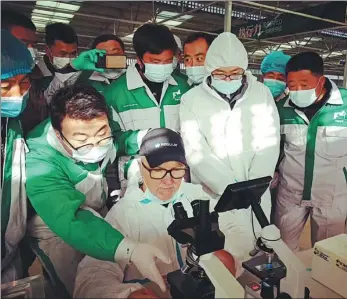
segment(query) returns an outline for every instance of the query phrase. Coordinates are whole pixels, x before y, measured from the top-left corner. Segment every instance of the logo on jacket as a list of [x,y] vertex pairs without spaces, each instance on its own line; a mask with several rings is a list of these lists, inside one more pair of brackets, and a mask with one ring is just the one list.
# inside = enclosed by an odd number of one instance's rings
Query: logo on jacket
[[347,119],[347,113],[344,109],[343,111],[337,112],[334,113],[333,119],[337,122],[342,122]]
[[179,145],[175,143],[157,143],[156,145],[155,143],[155,148],[164,147],[162,146],[169,147],[176,147]]
[[172,93],[173,99],[177,101],[179,101],[181,98],[181,91],[179,90],[177,91]]

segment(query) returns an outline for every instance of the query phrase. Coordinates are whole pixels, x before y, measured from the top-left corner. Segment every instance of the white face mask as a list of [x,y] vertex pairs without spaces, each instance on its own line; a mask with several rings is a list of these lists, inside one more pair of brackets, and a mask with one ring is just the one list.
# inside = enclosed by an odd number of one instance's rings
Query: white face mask
[[105,69],[105,72],[101,73],[100,74],[106,78],[109,79],[113,80],[118,78],[123,74],[124,74],[126,70],[124,69]]
[[68,65],[73,59],[74,58],[63,57],[59,57],[53,56],[53,63],[52,61],[53,66],[57,69],[61,69]]
[[317,100],[316,89],[320,81],[320,78],[317,84],[313,89],[305,90],[289,91],[289,96],[291,101],[297,106],[301,108],[303,108],[307,107],[311,105]]
[[197,84],[202,83],[203,79],[206,75],[205,67],[203,66],[193,66],[191,67],[186,67],[186,73],[189,78],[193,83]]
[[151,201],[152,202],[157,203],[163,205],[171,203],[174,203],[182,197],[183,193],[181,192],[181,188],[178,189],[173,195],[170,199],[166,200],[162,200],[160,199],[150,191],[148,187],[146,187],[146,189],[144,193],[145,198]]
[[152,82],[161,83],[165,81],[170,77],[172,72],[173,72],[173,65],[172,63],[166,64],[154,64],[144,63],[145,67],[145,71],[144,75],[148,80]]
[[35,64],[37,63],[37,50],[33,48],[29,47],[31,48],[28,48],[29,51]]
[[108,152],[112,147],[113,145],[111,141],[110,143],[104,146],[94,146],[88,153],[84,154],[82,154],[76,151],[77,150],[72,150],[72,157],[77,160],[86,163],[95,163],[99,162],[105,158]]
[[221,93],[228,95],[235,93],[242,85],[242,79],[237,79],[230,81],[226,81],[224,80],[214,79],[212,76],[211,80],[211,84],[215,89]]

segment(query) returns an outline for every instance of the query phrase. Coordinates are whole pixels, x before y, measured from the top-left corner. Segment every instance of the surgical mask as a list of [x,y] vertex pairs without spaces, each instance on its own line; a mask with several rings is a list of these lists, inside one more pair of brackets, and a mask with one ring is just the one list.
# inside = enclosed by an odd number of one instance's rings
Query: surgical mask
[[111,141],[110,143],[104,146],[94,146],[88,153],[84,154],[82,154],[75,150],[72,150],[72,157],[77,160],[87,164],[88,163],[95,163],[99,162],[105,158],[108,152],[112,147],[113,145]]
[[172,64],[173,66],[173,70],[175,70],[176,69],[178,65],[178,61],[177,57],[174,57],[173,60]]
[[144,193],[145,198],[151,201],[152,202],[157,203],[163,205],[171,203],[174,203],[181,198],[183,194],[182,193],[180,190],[180,188],[176,191],[170,199],[166,200],[161,200],[148,189],[150,188],[147,187]]
[[311,105],[317,100],[316,89],[320,81],[320,78],[317,84],[313,89],[305,90],[289,91],[289,96],[291,101],[297,106],[301,108],[303,108],[307,107]]
[[26,106],[28,98],[29,98],[29,93],[30,87],[22,96],[12,97],[1,97],[1,117],[8,117],[13,118],[18,116],[22,113]]
[[242,85],[242,79],[238,79],[230,81],[215,79],[212,76],[211,78],[211,84],[215,89],[221,93],[228,95],[235,93]]
[[145,63],[145,71],[144,75],[149,81],[157,83],[161,83],[165,81],[170,77],[172,72],[173,72],[173,65],[172,63],[166,64],[153,64]]
[[274,98],[278,97],[280,95],[284,92],[286,87],[286,83],[282,81],[273,79],[264,78],[264,85],[268,87],[270,90]]
[[202,83],[203,79],[204,78],[206,74],[205,67],[203,66],[194,66],[190,67],[186,67],[186,73],[189,78],[193,83],[197,84]]
[[30,53],[33,60],[36,65],[37,61],[37,50],[33,48],[29,47],[31,48],[28,48],[28,50]]
[[73,59],[74,58],[63,57],[59,57],[53,56],[53,63],[52,61],[53,66],[57,69],[61,69],[65,67],[66,65],[70,64],[70,63]]
[[109,79],[113,80],[118,78],[123,74],[124,74],[126,70],[124,69],[104,69],[106,70],[102,73],[99,73],[103,76],[108,79]]

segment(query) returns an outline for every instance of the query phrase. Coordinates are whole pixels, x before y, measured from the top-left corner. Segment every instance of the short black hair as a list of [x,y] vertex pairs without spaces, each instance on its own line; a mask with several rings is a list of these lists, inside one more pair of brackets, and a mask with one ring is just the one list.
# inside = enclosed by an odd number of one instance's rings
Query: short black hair
[[92,44],[92,49],[95,49],[98,44],[112,40],[118,42],[123,50],[124,52],[125,50],[124,42],[117,36],[112,34],[106,34],[104,35],[103,35],[96,37]]
[[307,70],[311,71],[313,75],[322,76],[324,73],[324,63],[322,58],[317,53],[313,52],[302,52],[291,57],[286,66],[286,75],[290,72],[294,72],[303,70]]
[[134,34],[133,39],[133,46],[136,53],[138,57],[142,59],[144,54],[147,52],[154,54],[159,54],[166,50],[172,50],[175,55],[178,47],[175,40],[173,35],[169,28],[164,25],[161,25],[149,23],[138,28]]
[[215,36],[206,33],[200,32],[196,32],[191,34],[186,38],[186,39],[183,44],[183,48],[184,50],[184,46],[187,44],[194,42],[199,39],[204,39],[208,45],[209,47],[215,38]]
[[65,117],[78,120],[88,121],[101,116],[108,115],[108,108],[104,97],[94,88],[89,85],[68,85],[58,90],[56,94],[53,97],[50,104],[50,116],[52,125],[57,131],[61,131],[61,124]]
[[31,20],[31,19],[24,15],[11,10],[6,10],[6,9],[1,11],[1,26],[2,28],[10,31],[14,26],[19,26],[34,31],[36,31],[36,27],[32,21]]
[[50,47],[50,46],[54,45],[57,40],[61,41],[67,44],[71,44],[74,43],[78,44],[78,39],[75,30],[70,26],[66,24],[62,23],[52,23],[54,24],[50,24],[45,27],[45,37],[46,45]]

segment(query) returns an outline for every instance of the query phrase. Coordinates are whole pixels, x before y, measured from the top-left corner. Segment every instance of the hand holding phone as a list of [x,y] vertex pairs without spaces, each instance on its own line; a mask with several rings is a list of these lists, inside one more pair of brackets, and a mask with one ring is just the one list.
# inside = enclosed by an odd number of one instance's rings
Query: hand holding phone
[[99,59],[99,57],[104,57],[105,54],[106,56],[106,50],[101,50],[96,49],[92,50],[81,52],[79,56],[73,60],[72,59],[71,65],[75,70],[79,71],[83,70],[90,71],[105,72],[104,68],[100,68],[96,65]]
[[99,55],[96,65],[97,68],[110,69],[125,69],[126,67],[126,55],[112,54],[110,55],[103,55],[101,56]]

